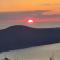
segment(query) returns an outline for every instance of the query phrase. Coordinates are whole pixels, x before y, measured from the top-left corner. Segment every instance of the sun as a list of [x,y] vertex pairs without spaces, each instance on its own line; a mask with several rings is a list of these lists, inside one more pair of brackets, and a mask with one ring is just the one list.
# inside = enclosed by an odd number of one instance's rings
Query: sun
[[31,24],[31,23],[35,22],[31,19],[30,18],[27,22]]

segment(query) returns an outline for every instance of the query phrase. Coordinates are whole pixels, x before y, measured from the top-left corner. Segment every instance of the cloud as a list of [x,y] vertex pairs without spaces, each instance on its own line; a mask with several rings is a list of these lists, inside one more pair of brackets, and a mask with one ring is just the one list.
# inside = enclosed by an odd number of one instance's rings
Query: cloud
[[60,43],[58,43],[56,44],[49,45],[43,46],[39,46],[25,49],[20,49],[22,50],[18,49],[20,50],[14,50],[7,52],[1,53],[0,56],[0,60],[6,57],[7,57],[12,60],[15,60],[16,58],[20,60],[23,60],[21,59],[26,60],[47,60],[51,58],[51,56],[53,60],[54,59],[59,60],[60,58]]
[[39,18],[49,18],[53,17],[51,18],[60,17],[60,15],[56,14],[48,15],[44,15],[44,13],[50,12],[47,10],[35,10],[37,11],[33,11],[21,12],[1,12],[0,15],[0,20],[15,20],[20,19],[24,19],[24,16],[29,17],[33,17],[36,18],[34,17]]
[[[34,10],[34,11],[22,11],[22,12],[0,12],[0,29],[8,26],[11,26],[11,25],[17,25],[17,24],[20,25],[20,24],[24,24],[25,23],[19,22],[19,21],[22,21],[25,20],[26,18],[39,18],[40,20],[44,20],[45,21],[46,19],[49,20],[50,23],[50,19],[52,21],[53,18],[53,21],[54,21],[54,18],[56,22],[58,18],[58,22],[60,18],[60,14],[45,14],[49,12],[51,12],[49,10]],[[34,27],[37,26],[38,27],[39,24],[39,27],[42,27],[43,26],[43,27],[47,24],[45,24],[45,25],[43,23],[40,23],[40,22],[34,25],[34,24],[30,26],[34,26]],[[49,24],[49,26],[52,26]],[[40,24],[42,24],[41,26]],[[54,26],[56,26],[56,24]],[[55,19],[56,18],[56,19]],[[18,20],[19,20],[19,21]],[[18,22],[17,21],[18,21]],[[45,22],[44,22],[45,23]],[[44,25],[44,26],[43,25]],[[48,25],[47,25],[48,26]],[[57,26],[58,26],[58,25]]]
[[21,17],[26,16],[27,17],[38,16],[38,15],[41,16],[43,16],[41,15],[45,12],[49,12],[46,10],[36,10],[38,11],[33,11],[21,12],[7,12],[3,13],[5,12],[1,13],[0,14],[0,20],[12,20],[21,19]]

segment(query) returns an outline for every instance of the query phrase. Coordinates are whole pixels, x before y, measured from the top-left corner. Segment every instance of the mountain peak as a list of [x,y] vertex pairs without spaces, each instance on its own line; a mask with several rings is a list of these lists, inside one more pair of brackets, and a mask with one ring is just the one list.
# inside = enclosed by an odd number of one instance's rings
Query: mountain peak
[[43,28],[45,29],[39,28],[38,29],[26,26],[22,25],[14,25],[16,26],[11,26],[7,28],[0,31],[0,51],[4,51],[17,49],[28,48],[28,47],[37,46],[50,44],[55,43],[60,43],[60,28],[46,28],[48,29]]
[[8,27],[9,28],[30,28],[30,27],[22,25],[16,25]]

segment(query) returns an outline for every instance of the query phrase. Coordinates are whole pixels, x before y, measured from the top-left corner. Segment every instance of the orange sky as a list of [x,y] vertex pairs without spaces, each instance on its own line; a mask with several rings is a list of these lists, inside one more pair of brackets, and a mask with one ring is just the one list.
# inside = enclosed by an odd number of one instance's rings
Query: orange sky
[[0,0],[0,12],[11,11],[21,11],[34,10],[53,10],[49,13],[60,13],[60,0]]

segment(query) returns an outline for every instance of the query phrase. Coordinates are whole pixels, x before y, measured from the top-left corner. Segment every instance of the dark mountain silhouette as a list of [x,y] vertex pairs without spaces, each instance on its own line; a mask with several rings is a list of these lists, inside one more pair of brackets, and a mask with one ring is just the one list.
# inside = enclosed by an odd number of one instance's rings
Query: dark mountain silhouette
[[15,25],[17,26],[12,26],[2,30],[0,30],[0,52],[2,52],[16,49],[21,49],[30,47],[35,46],[45,45],[55,43],[60,43],[60,28],[33,28],[21,25]]

